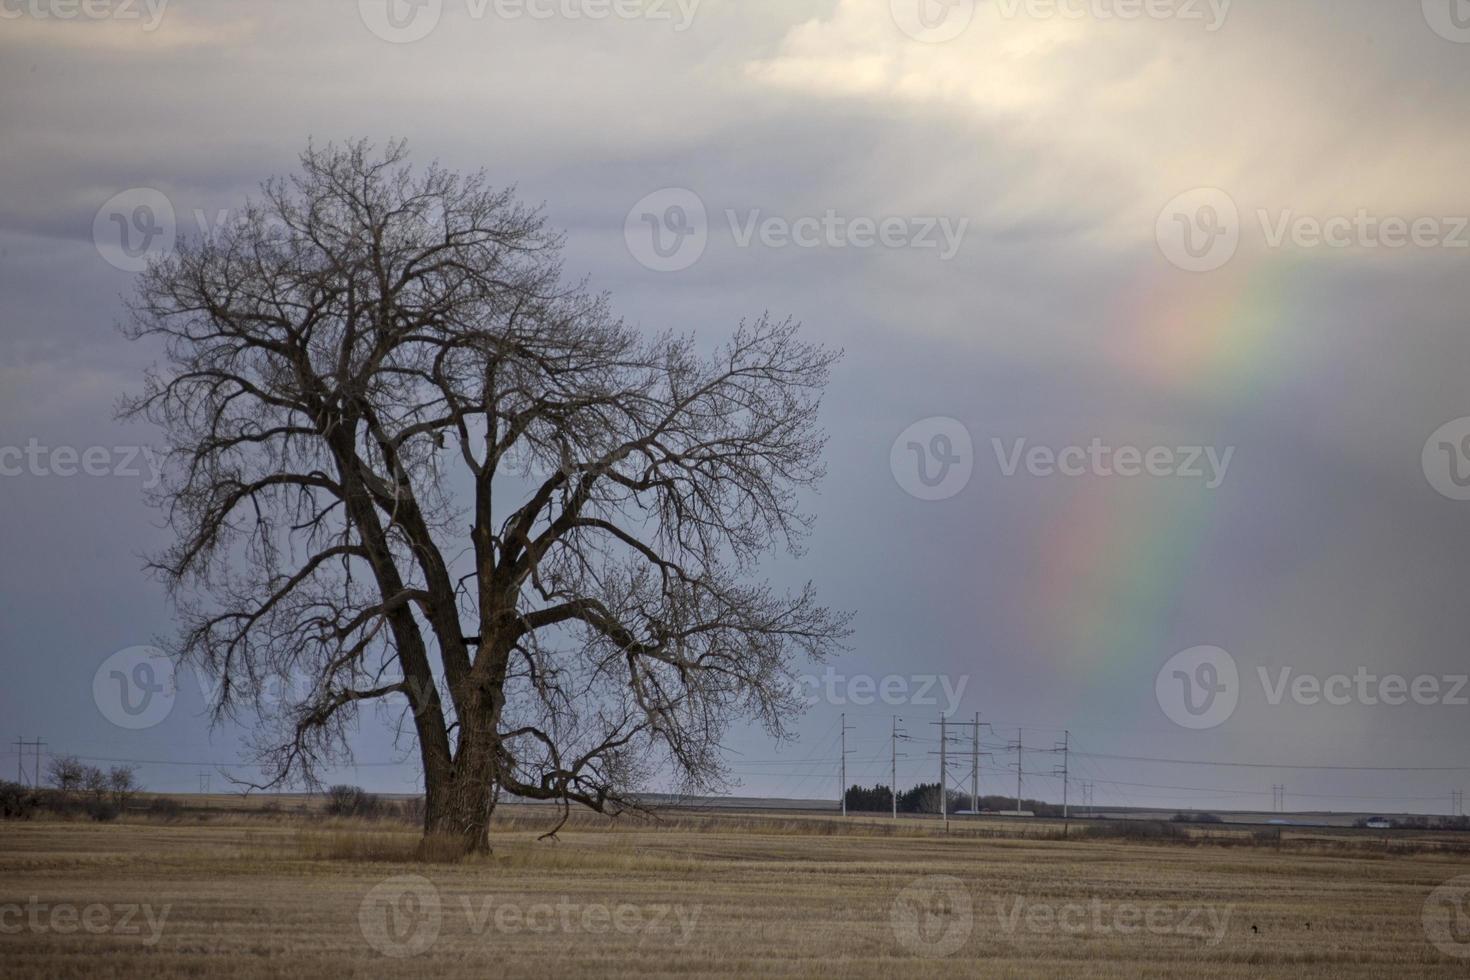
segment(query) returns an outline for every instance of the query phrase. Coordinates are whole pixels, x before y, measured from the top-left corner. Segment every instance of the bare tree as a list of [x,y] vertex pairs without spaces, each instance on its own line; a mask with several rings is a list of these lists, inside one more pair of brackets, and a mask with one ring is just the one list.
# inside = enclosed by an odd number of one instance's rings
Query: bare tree
[[82,788],[87,775],[88,768],[75,756],[67,755],[50,758],[47,767],[47,776],[52,786],[63,794],[69,794]]
[[120,812],[124,812],[139,789],[134,766],[113,766],[108,773],[107,780],[108,789],[113,806]]
[[100,767],[88,766],[83,771],[82,786],[90,797],[92,804],[99,806],[106,804],[110,786],[108,775]]
[[810,522],[796,498],[822,475],[818,403],[836,354],[799,340],[796,325],[764,318],[741,324],[724,346],[703,353],[692,336],[645,336],[611,315],[604,298],[562,281],[559,238],[509,191],[439,169],[411,170],[403,144],[308,148],[294,177],[269,182],[234,222],[204,240],[189,241],[142,276],[127,332],[162,342],[166,362],[123,412],[158,423],[168,436],[168,474],[159,496],[178,541],[153,564],[169,584],[184,618],[179,655],[213,673],[218,717],[254,707],[267,786],[304,779],[343,756],[347,728],[366,702],[397,703],[399,724],[411,720],[426,784],[425,832],[457,835],[469,849],[487,849],[489,817],[500,792],[617,813],[653,771],[675,772],[684,789],[720,785],[719,737],[735,717],[756,718],[778,737],[797,705],[790,672],[801,655],[824,659],[845,634],[846,617],[818,605],[810,584],[790,595],[751,579],[755,564],[779,544],[797,554]]

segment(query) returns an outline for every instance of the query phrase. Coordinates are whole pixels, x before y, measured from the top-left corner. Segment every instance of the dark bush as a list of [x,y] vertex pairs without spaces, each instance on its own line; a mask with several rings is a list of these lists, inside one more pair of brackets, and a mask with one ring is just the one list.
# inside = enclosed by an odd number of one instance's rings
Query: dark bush
[[365,791],[360,787],[345,785],[337,785],[329,788],[327,794],[326,813],[331,816],[348,816],[373,819],[381,818],[385,812],[385,807],[380,797]]
[[109,822],[116,819],[120,814],[120,808],[110,800],[104,799],[93,799],[87,801],[84,806],[86,814],[95,821],[102,822]]
[[184,810],[183,805],[177,800],[169,797],[157,796],[150,801],[147,812],[151,817],[169,822],[174,822],[182,818]]
[[41,804],[40,795],[31,788],[19,783],[0,781],[0,819],[30,819]]
[[1185,830],[1174,823],[1154,820],[1120,820],[1088,825],[1083,831],[1083,836],[1089,838],[1117,839],[1145,841],[1186,840],[1190,837]]

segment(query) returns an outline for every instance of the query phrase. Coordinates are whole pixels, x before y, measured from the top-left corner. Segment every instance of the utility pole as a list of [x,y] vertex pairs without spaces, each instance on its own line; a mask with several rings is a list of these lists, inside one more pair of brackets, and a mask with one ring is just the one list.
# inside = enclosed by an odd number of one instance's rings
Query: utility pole
[[1464,793],[1461,789],[1451,792],[1451,803],[1452,801],[1451,815],[1456,817],[1464,815]]
[[892,814],[894,820],[898,819],[896,761],[899,755],[896,750],[897,742],[900,737],[907,737],[899,732],[898,726],[902,719],[894,715],[892,724],[891,745],[891,790]]
[[1063,787],[1064,835],[1065,837],[1069,815],[1068,801],[1069,761],[1069,748],[1070,736],[1069,731],[1064,731],[1064,741],[1053,750],[1060,751],[1063,756],[1063,762],[1059,770],[1054,769],[1054,773],[1062,778]]
[[941,713],[940,724],[940,777],[939,788],[942,819],[947,822],[947,764],[946,759],[947,737],[945,716]]
[[[17,760],[18,782],[29,785],[35,788],[40,788],[41,760],[41,753],[45,742],[39,738],[30,741],[22,737],[17,739]],[[27,748],[35,749],[32,771],[28,783],[24,763],[24,755]]]
[[848,728],[845,721],[845,712],[841,716],[841,740],[840,783],[841,807],[842,816],[847,817],[847,792],[848,788],[846,774],[846,759],[847,751],[845,745],[845,739]]
[[977,710],[974,721],[972,759],[972,812],[976,815],[980,813],[979,794],[979,769],[980,747],[979,735],[980,729],[980,715]]
[[1018,817],[1022,811],[1022,785],[1023,763],[1023,730],[1018,728],[1017,741],[1008,747],[1008,751],[1013,751],[1017,754],[1016,768],[1017,774],[1016,805],[1015,810]]

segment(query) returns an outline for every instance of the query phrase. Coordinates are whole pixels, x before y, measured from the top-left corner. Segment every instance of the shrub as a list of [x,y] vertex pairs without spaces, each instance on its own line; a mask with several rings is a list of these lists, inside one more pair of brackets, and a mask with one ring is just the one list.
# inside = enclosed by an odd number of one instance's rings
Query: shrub
[[88,800],[85,806],[85,811],[90,818],[99,822],[109,822],[116,819],[120,813],[120,809],[109,799],[104,798]]
[[1117,839],[1147,841],[1184,840],[1190,839],[1188,833],[1175,823],[1155,820],[1122,820],[1088,825],[1083,832],[1085,838]]
[[399,802],[399,813],[404,820],[413,825],[423,825],[426,809],[426,803],[424,797],[411,797]]
[[63,794],[68,794],[83,787],[87,774],[87,767],[75,756],[66,755],[54,757],[48,762],[47,769],[48,778],[53,787]]
[[177,800],[169,797],[159,796],[152,799],[148,807],[148,813],[151,817],[169,822],[175,822],[182,818],[184,810],[183,805]]
[[331,816],[350,816],[371,819],[376,819],[384,815],[385,807],[380,797],[365,791],[359,787],[347,785],[337,785],[329,788],[327,794],[326,813]]
[[30,819],[41,803],[39,794],[31,788],[19,783],[0,781],[0,819]]

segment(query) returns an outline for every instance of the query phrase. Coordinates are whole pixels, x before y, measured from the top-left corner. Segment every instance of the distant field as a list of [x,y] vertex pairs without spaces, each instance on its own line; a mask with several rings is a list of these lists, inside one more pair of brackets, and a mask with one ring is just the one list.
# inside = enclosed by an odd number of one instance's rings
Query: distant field
[[1143,842],[1058,836],[1058,824],[990,820],[943,831],[935,822],[772,814],[678,814],[656,823],[578,816],[557,842],[536,842],[549,823],[544,808],[502,808],[495,856],[456,864],[416,864],[410,860],[418,835],[406,825],[236,813],[161,822],[131,818],[111,824],[41,820],[0,824],[0,960],[4,977],[377,977],[392,975],[479,978],[619,975],[896,976],[1308,977],[1465,976],[1470,965],[1451,931],[1434,931],[1456,906],[1431,903],[1431,931],[1425,928],[1426,901],[1437,886],[1470,872],[1470,857],[1423,840],[1405,854],[1355,834],[1288,832],[1279,846],[1252,842],[1249,833],[1201,842]]

